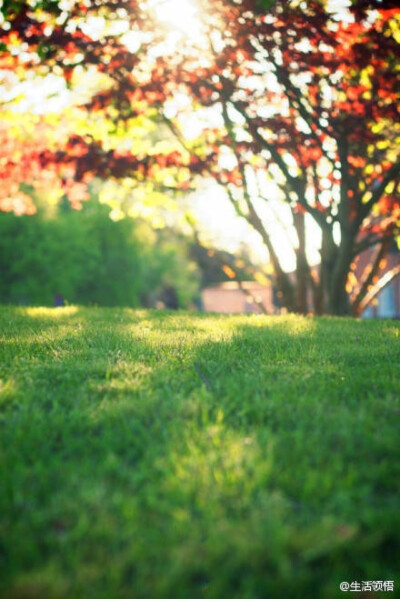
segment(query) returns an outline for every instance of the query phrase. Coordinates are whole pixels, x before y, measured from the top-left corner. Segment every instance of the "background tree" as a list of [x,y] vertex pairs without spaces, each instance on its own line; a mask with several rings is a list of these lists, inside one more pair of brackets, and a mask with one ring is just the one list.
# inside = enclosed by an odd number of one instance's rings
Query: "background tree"
[[174,242],[169,234],[168,244],[163,238],[162,232],[156,231],[145,220],[122,219],[115,223],[109,218],[110,208],[102,204],[94,197],[85,203],[81,211],[73,210],[66,196],[56,209],[49,210],[47,204],[41,205],[39,197],[36,201],[37,213],[33,215],[0,214],[0,303],[39,305],[54,305],[55,295],[60,295],[66,302],[84,305],[93,304],[103,306],[141,306],[155,307],[165,290],[173,285],[178,307],[187,308],[193,300],[197,299],[199,274],[193,262],[188,259],[188,241],[182,238]]
[[[220,27],[212,29],[206,23],[210,53],[207,66],[195,69],[196,61],[181,63],[177,78],[185,85],[197,102],[219,108],[225,128],[216,135],[213,131],[209,139],[211,169],[215,178],[225,186],[239,213],[257,229],[268,247],[284,304],[291,310],[306,312],[309,304],[308,297],[312,291],[315,311],[342,314],[357,310],[398,230],[399,215],[398,108],[396,102],[396,65],[399,11],[385,9],[372,13],[366,10],[367,3],[356,3],[352,14],[332,15],[318,2],[277,4],[269,14],[259,16],[249,2],[235,7],[220,4],[220,13],[213,12],[213,24],[219,16]],[[261,216],[260,199],[281,218],[280,201],[286,206],[284,235],[289,223],[295,230],[296,281],[288,276],[282,268],[279,254],[273,244],[272,231]],[[318,271],[311,269],[307,257],[307,218],[317,224],[321,231],[321,263]],[[360,253],[370,246],[376,247],[376,257],[361,281],[355,281],[355,262]],[[274,199],[267,177],[273,178],[281,191]],[[229,171],[221,167],[226,156],[231,158]]]
[[[134,120],[145,115],[174,134],[176,145],[161,153],[113,144],[110,148],[91,132],[69,137],[62,148],[29,155],[42,168],[56,165],[60,171],[68,167],[71,188],[94,175],[153,179],[162,189],[191,189],[197,175],[211,175],[226,191],[238,213],[258,231],[269,250],[282,303],[290,310],[308,312],[311,294],[314,312],[340,314],[357,313],[399,229],[399,205],[398,116],[396,97],[399,9],[355,1],[351,12],[330,13],[321,2],[277,2],[268,10],[251,0],[210,2],[200,1],[199,34],[191,39],[179,37],[179,46],[168,29],[155,21],[157,14],[144,3],[117,1],[87,7],[77,2],[62,10],[58,2],[40,3],[33,8],[24,3],[3,5],[7,26],[2,34],[4,49],[3,68],[24,64],[24,68],[58,70],[71,85],[77,72],[97,72],[96,88],[86,107],[90,114],[100,114],[104,121],[129,132]],[[296,260],[295,279],[284,271],[274,240],[277,225],[292,245]],[[307,239],[312,221],[321,231],[320,266],[312,269],[307,256]],[[356,258],[369,247],[376,248],[376,257],[359,281],[354,274]],[[192,111],[203,116],[204,124],[197,138],[189,135],[184,121]],[[179,101],[190,96],[190,103]]]

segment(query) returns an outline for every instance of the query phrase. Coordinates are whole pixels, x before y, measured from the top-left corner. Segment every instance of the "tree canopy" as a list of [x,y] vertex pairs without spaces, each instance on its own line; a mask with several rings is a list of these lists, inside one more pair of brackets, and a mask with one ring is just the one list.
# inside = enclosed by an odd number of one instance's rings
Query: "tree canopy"
[[[2,129],[3,195],[0,204],[4,210],[14,206],[10,197],[20,195],[21,210],[33,210],[24,183],[57,175],[73,203],[84,199],[84,185],[93,177],[131,178],[140,183],[149,179],[164,192],[195,189],[198,177],[210,177],[224,187],[237,212],[257,230],[268,248],[282,304],[292,311],[340,314],[358,313],[371,286],[376,283],[386,255],[399,233],[400,213],[399,115],[397,101],[399,71],[397,63],[400,32],[400,10],[391,2],[355,1],[350,8],[331,9],[330,3],[311,0],[276,2],[267,7],[253,0],[193,0],[191,21],[177,28],[179,16],[160,12],[161,2],[116,0],[94,3],[57,0],[33,3],[3,2],[0,69],[14,71],[14,77],[60,75],[72,91],[91,76],[91,88],[80,102],[87,119],[74,133],[67,127],[50,142],[39,129],[47,126],[39,116],[32,127],[31,143]],[[295,274],[285,273],[275,241],[277,235],[286,238],[296,257]],[[320,230],[319,266],[311,265],[307,251],[307,238],[312,225]],[[140,127],[166,132],[169,143],[150,145],[135,137]],[[357,273],[358,257],[372,247],[375,255],[364,272]]]

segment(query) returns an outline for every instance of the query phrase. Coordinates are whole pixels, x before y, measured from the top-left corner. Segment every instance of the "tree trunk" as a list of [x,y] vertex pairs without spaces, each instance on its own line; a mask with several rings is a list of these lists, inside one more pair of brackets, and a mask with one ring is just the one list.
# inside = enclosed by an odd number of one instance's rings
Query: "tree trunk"
[[320,310],[319,314],[324,314],[328,312],[328,308],[330,291],[330,285],[332,278],[337,255],[338,249],[333,239],[332,232],[326,229],[322,231],[321,257],[320,272],[319,293],[318,302]]
[[327,313],[331,315],[341,316],[345,316],[350,315],[350,307],[349,302],[348,295],[345,288],[347,279],[347,271],[343,277],[335,279],[335,284],[331,287],[331,291],[329,296]]
[[290,312],[295,312],[296,308],[295,295],[292,283],[288,274],[282,269],[277,255],[267,232],[253,205],[248,202],[249,214],[248,221],[261,236],[269,252],[271,262],[273,266],[280,303]]
[[304,214],[298,212],[293,214],[293,221],[298,237],[298,248],[296,251],[296,283],[295,306],[296,312],[303,314],[307,314],[309,311],[307,294],[310,282],[310,277],[309,266],[307,261],[306,252],[305,225],[305,218]]
[[337,252],[334,267],[330,278],[327,282],[328,294],[327,313],[333,315],[342,316],[346,316],[351,314],[350,304],[348,294],[346,290],[347,279],[352,259],[352,252],[354,239],[352,234],[342,229],[342,237],[340,245]]
[[324,313],[324,291],[322,267],[319,274],[319,281],[317,275],[313,276],[310,272],[312,295],[313,309],[313,313],[318,316],[323,315]]

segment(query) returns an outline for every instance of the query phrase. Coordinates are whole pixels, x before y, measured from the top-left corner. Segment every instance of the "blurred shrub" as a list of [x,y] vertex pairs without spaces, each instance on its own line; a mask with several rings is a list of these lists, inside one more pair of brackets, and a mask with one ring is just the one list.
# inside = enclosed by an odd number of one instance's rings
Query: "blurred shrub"
[[150,225],[127,218],[114,223],[109,217],[109,209],[92,199],[78,212],[61,205],[56,214],[50,215],[44,211],[32,216],[17,216],[0,212],[0,303],[39,305],[52,305],[57,294],[70,303],[95,304],[106,306],[127,305],[132,306],[155,305],[167,287],[173,287],[180,307],[187,307],[198,291],[196,268],[187,259],[187,246],[182,238],[162,236],[151,230]]

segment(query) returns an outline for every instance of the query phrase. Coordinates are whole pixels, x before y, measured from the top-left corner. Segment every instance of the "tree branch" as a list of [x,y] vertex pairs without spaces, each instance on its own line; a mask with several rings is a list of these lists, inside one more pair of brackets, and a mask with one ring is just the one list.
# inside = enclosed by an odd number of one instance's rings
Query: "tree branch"
[[387,185],[397,177],[400,173],[400,162],[395,163],[389,168],[381,182],[378,183],[375,188],[372,192],[371,198],[366,202],[362,204],[357,221],[357,225],[360,226],[363,221],[370,211],[373,206],[377,203],[383,194],[385,189]]
[[383,289],[396,277],[400,275],[400,264],[383,275],[379,281],[373,286],[360,304],[358,308],[357,314],[361,314],[365,309],[371,302],[379,293]]
[[380,263],[386,254],[391,244],[391,239],[382,242],[376,253],[371,265],[367,265],[363,274],[363,276],[360,282],[360,286],[352,301],[351,311],[355,315],[359,314],[359,308],[367,294],[369,289],[372,284],[374,279],[378,272],[380,267]]
[[250,118],[241,108],[237,103],[231,100],[232,104],[238,112],[242,115],[246,122],[249,132],[258,143],[269,151],[273,159],[286,179],[291,189],[296,195],[298,203],[308,212],[312,215],[321,228],[329,228],[329,225],[318,210],[309,205],[304,196],[305,186],[305,181],[291,175],[287,166],[282,157],[272,143],[267,141],[252,125]]

